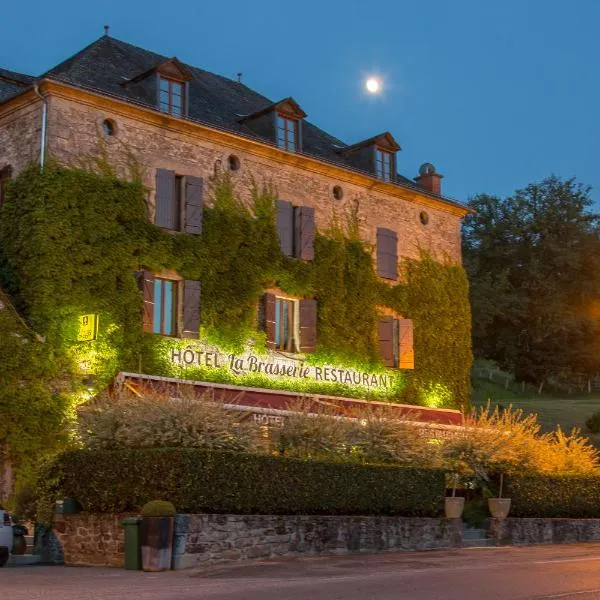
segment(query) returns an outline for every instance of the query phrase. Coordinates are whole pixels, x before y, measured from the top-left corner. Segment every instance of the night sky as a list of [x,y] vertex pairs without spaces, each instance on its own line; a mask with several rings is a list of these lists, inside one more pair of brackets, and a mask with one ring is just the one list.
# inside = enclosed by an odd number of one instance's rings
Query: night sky
[[[553,173],[592,185],[595,202],[600,204],[600,51],[599,46],[600,2],[593,0],[483,0],[421,1],[309,0],[301,2],[227,0],[218,2],[186,0],[163,2],[129,0],[94,2],[58,0],[51,2],[8,2],[3,6],[0,45],[0,67],[38,75],[103,35],[103,24],[109,24],[111,36],[232,78],[241,70],[244,83],[273,100],[293,95],[314,123],[350,144],[389,129],[403,149],[398,156],[398,169],[404,176],[415,177],[421,162],[433,162],[444,176],[443,193],[462,201],[479,192],[503,195]],[[375,98],[364,91],[364,79],[374,73],[384,79],[383,93]]]

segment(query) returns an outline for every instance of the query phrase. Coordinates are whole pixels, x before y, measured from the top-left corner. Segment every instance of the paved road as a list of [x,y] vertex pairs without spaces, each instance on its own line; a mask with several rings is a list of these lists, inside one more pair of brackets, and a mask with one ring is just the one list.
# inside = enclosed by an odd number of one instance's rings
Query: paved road
[[264,562],[253,565],[218,567],[197,571],[184,571],[153,574],[112,569],[65,567],[25,567],[0,570],[0,599],[13,600],[197,600],[526,600],[600,600],[600,544],[520,548],[490,548],[327,558],[314,558]]

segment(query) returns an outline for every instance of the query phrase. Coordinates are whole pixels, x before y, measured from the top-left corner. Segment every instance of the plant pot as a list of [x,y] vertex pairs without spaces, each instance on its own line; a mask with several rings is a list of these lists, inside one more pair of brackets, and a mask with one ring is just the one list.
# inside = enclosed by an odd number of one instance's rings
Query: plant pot
[[488,498],[488,505],[490,513],[493,518],[500,519],[505,519],[508,515],[510,509],[511,503],[511,499],[507,498]]
[[461,518],[463,511],[464,507],[465,499],[464,497],[445,497],[445,514],[446,518],[450,519],[454,518],[457,519]]
[[142,566],[143,570],[152,572],[168,570],[171,568],[174,530],[174,517],[145,517],[141,520],[140,527],[140,536],[142,555]]

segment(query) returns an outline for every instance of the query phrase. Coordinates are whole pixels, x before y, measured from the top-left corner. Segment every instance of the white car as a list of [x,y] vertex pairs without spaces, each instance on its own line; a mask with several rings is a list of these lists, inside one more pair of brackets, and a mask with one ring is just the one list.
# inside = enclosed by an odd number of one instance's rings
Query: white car
[[11,554],[13,543],[13,532],[11,519],[9,513],[0,506],[0,567],[3,567],[8,561]]

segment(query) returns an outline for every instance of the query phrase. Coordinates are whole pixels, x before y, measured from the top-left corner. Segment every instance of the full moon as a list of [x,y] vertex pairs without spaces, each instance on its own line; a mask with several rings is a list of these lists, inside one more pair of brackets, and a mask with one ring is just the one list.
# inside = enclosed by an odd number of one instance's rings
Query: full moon
[[366,85],[367,92],[368,91],[373,94],[375,94],[379,92],[381,88],[381,84],[380,80],[374,77],[371,77],[366,80],[365,86]]

